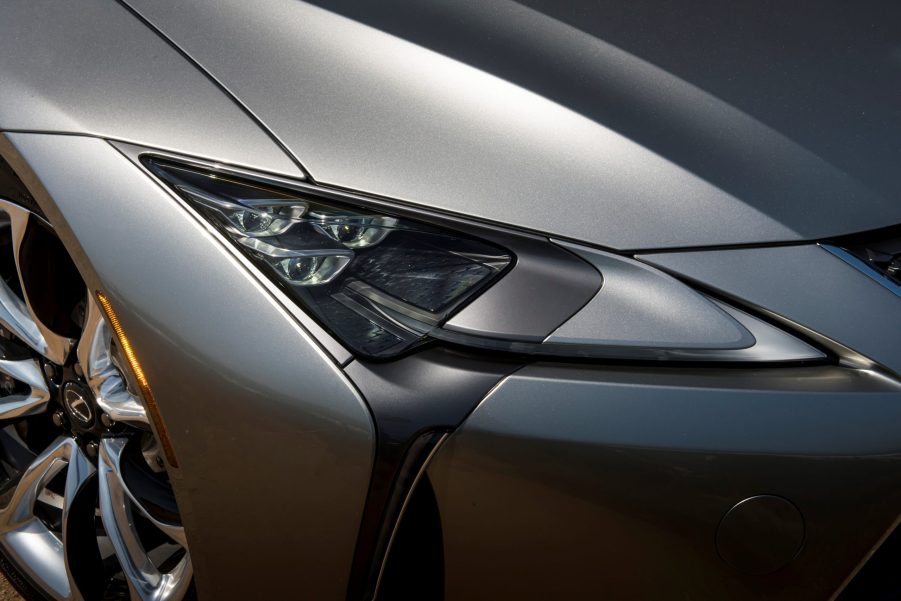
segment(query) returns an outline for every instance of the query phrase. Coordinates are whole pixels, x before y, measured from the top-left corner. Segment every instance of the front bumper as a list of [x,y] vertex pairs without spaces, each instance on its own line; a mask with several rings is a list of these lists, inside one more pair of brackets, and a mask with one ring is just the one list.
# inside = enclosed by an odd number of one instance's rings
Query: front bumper
[[[505,380],[450,439],[429,468],[444,529],[447,599],[498,598],[577,598],[603,593],[617,599],[664,599],[684,594],[703,599],[828,599],[897,520],[901,502],[901,386],[872,373],[837,367],[777,369],[672,369],[600,368],[532,365]],[[782,568],[767,574],[747,574],[743,566],[727,566],[717,545],[718,526],[726,513],[740,501],[759,495],[774,495],[791,501],[803,515],[803,538],[797,557],[769,558]],[[765,555],[782,553],[781,526],[761,522],[756,525],[773,535],[761,546],[752,531],[747,533],[748,552]]]
[[[612,598],[661,599],[681,596],[709,599],[827,599],[838,593],[893,529],[901,512],[901,389],[896,378],[901,368],[901,298],[815,245],[805,246],[660,254],[642,258],[728,298],[739,299],[779,322],[788,323],[847,353],[842,365],[779,369],[653,368],[531,365],[505,380],[452,436],[428,469],[443,523],[447,599],[587,596],[602,593]],[[722,519],[736,504],[762,494],[788,499],[801,514],[803,534],[796,556],[782,557],[784,566],[763,574],[725,562],[731,550],[718,547]],[[781,563],[773,555],[786,552],[780,525],[761,520],[738,542],[747,554]]]

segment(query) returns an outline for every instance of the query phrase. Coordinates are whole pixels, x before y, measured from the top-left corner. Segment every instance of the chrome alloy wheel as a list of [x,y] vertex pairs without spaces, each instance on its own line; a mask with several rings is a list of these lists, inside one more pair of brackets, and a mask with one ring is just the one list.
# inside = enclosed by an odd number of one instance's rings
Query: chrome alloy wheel
[[42,217],[18,205],[0,199],[0,455],[0,564],[27,597],[60,600],[130,599],[134,601],[176,601],[192,596],[192,565],[160,445],[153,434],[132,373],[121,359],[117,339],[50,226]]

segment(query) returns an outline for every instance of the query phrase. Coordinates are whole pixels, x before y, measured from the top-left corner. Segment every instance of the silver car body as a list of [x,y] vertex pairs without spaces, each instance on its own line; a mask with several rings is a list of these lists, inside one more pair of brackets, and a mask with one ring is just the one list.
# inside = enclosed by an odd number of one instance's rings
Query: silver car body
[[[15,1],[5,6],[0,34],[0,152],[30,188],[91,288],[107,291],[138,349],[182,463],[173,475],[201,599],[347,598],[379,440],[362,375],[368,369],[135,161],[142,149],[370,196],[401,206],[533,234],[590,251],[624,254],[753,311],[830,349],[842,361],[821,366],[660,366],[532,361],[495,371],[473,401],[474,410],[419,468],[432,482],[442,523],[445,599],[585,597],[611,590],[616,598],[711,598],[826,599],[835,596],[893,529],[901,512],[901,296],[817,244],[821,240],[901,224],[898,120],[885,125],[837,123],[834,137],[805,128],[802,96],[761,104],[729,102],[741,85],[716,89],[641,56],[658,52],[628,14],[610,13],[611,21],[635,26],[633,51],[626,34],[611,42],[578,16],[513,2],[434,2],[394,15],[344,2],[332,7],[285,0],[263,2]],[[724,563],[715,540],[723,516],[740,501],[764,495],[789,499],[803,515],[804,549],[780,572],[749,575]],[[828,107],[808,110],[819,127],[840,110],[839,88],[816,90]],[[866,47],[836,65],[836,78],[851,77],[874,59]],[[767,25],[750,11],[735,9],[748,28],[731,42],[738,48]],[[606,308],[596,301],[571,318],[575,324],[596,324]],[[671,33],[665,39],[689,65],[691,44]],[[692,28],[659,6],[651,23]],[[789,47],[784,69],[797,75],[809,67]],[[708,67],[727,83],[732,50]],[[765,54],[748,60],[750,80],[768,68]],[[892,110],[878,93],[870,106],[879,118]],[[825,19],[839,23],[844,13],[830,3]],[[883,69],[898,84],[898,65]]]

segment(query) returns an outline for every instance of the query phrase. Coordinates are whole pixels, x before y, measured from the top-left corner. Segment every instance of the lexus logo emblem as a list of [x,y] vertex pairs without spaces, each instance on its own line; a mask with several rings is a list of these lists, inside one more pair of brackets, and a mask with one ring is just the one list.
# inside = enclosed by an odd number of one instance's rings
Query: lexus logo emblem
[[85,397],[84,393],[74,386],[67,386],[64,392],[63,399],[67,410],[70,415],[84,426],[89,426],[93,424],[94,414],[90,403]]

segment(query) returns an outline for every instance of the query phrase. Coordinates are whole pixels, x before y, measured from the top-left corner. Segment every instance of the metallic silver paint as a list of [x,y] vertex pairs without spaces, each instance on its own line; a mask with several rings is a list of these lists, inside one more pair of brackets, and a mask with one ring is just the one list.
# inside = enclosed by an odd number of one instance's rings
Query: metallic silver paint
[[[373,426],[366,406],[346,378],[296,321],[210,233],[172,197],[108,143],[94,138],[29,134],[7,134],[11,146],[30,167],[36,197],[75,260],[89,287],[102,289],[113,303],[146,373],[169,430],[182,467],[172,477],[192,553],[198,590],[205,599],[290,598],[300,589],[317,599],[343,599],[360,514],[369,480],[373,448]],[[245,520],[248,498],[287,501],[293,520],[286,525],[282,511],[260,511],[252,521]],[[221,577],[231,574],[292,574],[291,579]],[[254,552],[248,553],[247,542],[253,540]]]
[[17,0],[4,4],[0,28],[0,130],[31,130],[93,135],[149,145],[295,177],[304,176],[296,164],[259,127],[193,65],[115,1],[83,0],[76,3],[47,0]]
[[901,357],[898,334],[901,330],[901,299],[868,276],[816,245],[786,247],[720,250],[650,255],[639,256],[640,259],[686,278],[697,281],[722,293],[817,333],[857,352],[896,373],[901,373]]
[[[269,4],[129,1],[247,104],[321,182],[607,247],[640,249],[806,240],[899,223],[901,208],[884,167],[896,153],[852,171],[778,125],[623,48],[513,1],[430,3],[429,7],[489,40],[469,59],[306,3],[272,0]],[[901,499],[898,383],[887,373],[827,366],[764,370],[570,367],[530,366],[498,387],[438,454],[429,474],[439,494],[446,535],[448,600],[599,592],[654,598],[662,588],[713,598],[822,598],[833,594],[896,522]],[[360,395],[309,334],[312,322],[143,172],[100,139],[8,133],[0,146],[47,211],[91,287],[106,289],[135,343],[184,465],[174,478],[203,598],[343,598],[359,517],[370,476],[375,430]],[[254,122],[182,56],[114,2],[51,3],[12,2],[0,23],[0,128],[108,137],[298,178],[304,174]],[[839,344],[901,374],[899,299],[854,269],[813,246],[644,255],[640,258]],[[714,550],[715,524],[735,502],[759,493],[785,495],[803,511],[813,533],[801,556],[777,580],[750,580],[724,569]],[[542,85],[488,68],[494,43],[518,53]],[[286,528],[280,512],[258,512],[252,524],[238,520],[250,496],[293,502],[295,523]],[[587,84],[578,103],[546,91],[559,83],[547,71]],[[866,129],[852,139],[836,134],[834,147],[883,148]],[[233,574],[291,574],[291,578],[221,578]],[[0,365],[34,376],[32,365]],[[830,137],[829,121],[810,124]],[[726,69],[711,76],[738,82]],[[350,357],[329,347],[339,364]]]
[[[755,344],[748,349],[726,350],[711,354],[720,358],[731,356],[735,360],[765,362],[815,361],[820,360],[828,361],[829,357],[821,350],[816,348],[781,329],[747,312],[718,301],[714,301],[718,306],[751,332],[755,340]],[[694,358],[701,358],[703,354],[699,353]]]
[[587,305],[545,339],[546,343],[613,345],[672,348],[736,349],[750,347],[756,342],[750,332],[718,306],[697,292],[661,271],[632,259],[577,245],[557,242],[589,262],[602,273],[603,283],[599,291]]
[[[506,598],[593,598],[600,592],[611,598],[658,599],[677,591],[702,599],[827,599],[895,522],[901,506],[901,383],[864,371],[831,367],[760,369],[567,367],[547,364],[526,367],[501,383],[439,451],[428,472],[438,498],[444,534],[447,600]],[[740,500],[759,494],[773,494],[792,500],[804,515],[808,534],[801,556],[774,575],[742,576],[720,560],[714,541],[720,518]]]
[[[481,350],[565,361],[577,358],[582,359],[629,361],[675,361],[708,363],[725,362],[729,363],[830,362],[831,358],[823,351],[749,313],[715,300],[713,304],[723,311],[746,331],[753,343],[740,348],[715,348],[642,345],[608,343],[590,339],[580,342],[566,342],[546,341],[540,344],[491,337],[462,334],[445,329],[438,328],[431,331],[430,336],[437,340]],[[628,332],[628,324],[635,324],[638,331],[641,327],[641,317],[628,316],[629,322],[622,331]],[[856,366],[872,367],[871,361],[855,361]]]
[[[337,13],[294,0],[248,3],[237,0],[172,2],[128,0],[129,4],[194,57],[278,135],[317,181],[618,249],[657,248],[800,240],[874,228],[901,221],[901,205],[875,192],[775,130],[696,87],[593,36],[515,2],[466,2],[441,7],[449,27],[463,19],[483,35],[479,42],[495,37],[539,53],[542,61],[532,73],[539,78],[550,65],[594,86],[581,101],[605,107],[611,95],[641,109],[631,122],[651,139],[678,129],[690,131],[688,152],[703,148],[708,163],[725,160],[715,171],[728,181],[720,186],[680,165],[681,154],[661,154],[610,127],[603,118],[592,119],[551,97],[535,93],[514,78],[508,80]],[[489,50],[479,57],[490,63]]]

